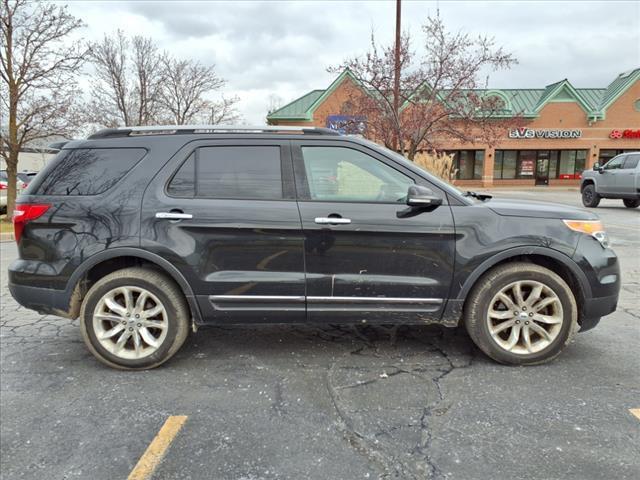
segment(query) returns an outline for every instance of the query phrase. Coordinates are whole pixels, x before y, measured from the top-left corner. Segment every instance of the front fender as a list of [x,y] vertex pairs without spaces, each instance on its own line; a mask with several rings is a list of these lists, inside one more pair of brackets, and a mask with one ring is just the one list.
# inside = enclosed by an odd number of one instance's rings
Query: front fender
[[482,263],[470,274],[462,285],[456,299],[461,300],[465,299],[473,286],[481,276],[495,265],[511,258],[526,256],[538,256],[545,257],[558,262],[570,270],[579,283],[586,297],[592,297],[591,287],[585,274],[575,261],[568,256],[556,250],[550,248],[537,246],[522,246],[509,249],[499,253],[489,258]]

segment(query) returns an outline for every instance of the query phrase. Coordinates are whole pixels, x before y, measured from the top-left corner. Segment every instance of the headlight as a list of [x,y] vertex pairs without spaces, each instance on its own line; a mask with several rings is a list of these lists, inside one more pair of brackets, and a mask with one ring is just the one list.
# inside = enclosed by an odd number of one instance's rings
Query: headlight
[[597,220],[591,220],[587,221],[583,220],[563,220],[565,225],[572,230],[590,235],[598,241],[604,248],[608,248],[610,244],[608,236],[601,221]]

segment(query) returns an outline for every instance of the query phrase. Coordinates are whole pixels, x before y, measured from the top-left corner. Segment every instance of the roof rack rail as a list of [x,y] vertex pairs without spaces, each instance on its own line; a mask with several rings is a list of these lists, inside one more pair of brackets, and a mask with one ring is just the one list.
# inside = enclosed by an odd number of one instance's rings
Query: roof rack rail
[[158,126],[138,126],[111,128],[101,130],[89,136],[88,139],[97,139],[143,135],[192,134],[199,134],[224,133],[228,134],[243,133],[263,133],[280,134],[293,133],[315,135],[342,135],[338,132],[327,128],[288,126],[232,126],[210,125],[160,125]]

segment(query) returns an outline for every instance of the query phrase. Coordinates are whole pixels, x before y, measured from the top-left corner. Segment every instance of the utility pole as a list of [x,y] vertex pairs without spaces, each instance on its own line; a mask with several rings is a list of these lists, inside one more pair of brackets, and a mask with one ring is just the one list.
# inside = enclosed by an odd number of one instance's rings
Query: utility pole
[[[400,52],[401,30],[401,0],[396,0],[396,21],[395,44],[394,87],[394,93],[393,102],[394,114],[397,120],[399,116],[400,80]],[[394,150],[397,150],[398,140],[397,135],[394,135],[393,144]]]

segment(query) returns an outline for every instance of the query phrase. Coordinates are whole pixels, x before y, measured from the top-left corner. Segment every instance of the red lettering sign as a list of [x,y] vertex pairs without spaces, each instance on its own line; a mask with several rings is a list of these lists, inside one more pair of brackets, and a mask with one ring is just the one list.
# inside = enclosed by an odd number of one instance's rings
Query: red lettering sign
[[611,139],[634,138],[640,138],[640,129],[635,130],[631,129],[627,129],[623,130],[616,129],[612,130],[609,136]]

